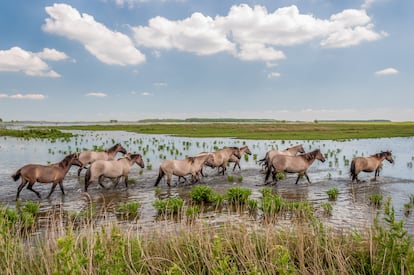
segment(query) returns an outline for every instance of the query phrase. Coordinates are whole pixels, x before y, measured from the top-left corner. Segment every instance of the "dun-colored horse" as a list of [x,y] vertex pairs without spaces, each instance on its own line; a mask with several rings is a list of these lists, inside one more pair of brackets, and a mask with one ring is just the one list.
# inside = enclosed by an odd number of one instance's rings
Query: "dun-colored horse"
[[141,155],[128,153],[123,157],[116,160],[98,160],[92,163],[87,170],[85,177],[85,193],[87,189],[91,182],[98,180],[98,183],[104,188],[106,187],[102,184],[103,178],[111,178],[116,180],[115,188],[119,181],[120,177],[124,177],[125,186],[128,187],[128,176],[130,172],[132,165],[135,163],[142,168],[145,166]]
[[172,175],[183,177],[187,175],[192,175],[192,182],[194,183],[199,180],[199,174],[204,164],[208,161],[212,161],[212,154],[204,154],[202,155],[193,157],[189,157],[183,160],[166,160],[161,163],[159,170],[159,174],[155,184],[156,187],[163,177],[167,174],[167,185],[170,186],[171,182]]
[[98,152],[89,150],[85,151],[79,153],[79,160],[82,164],[78,170],[78,175],[79,177],[82,170],[83,169],[84,169],[87,164],[90,164],[97,160],[114,160],[117,153],[120,152],[123,154],[127,153],[125,149],[121,144],[118,143],[116,144],[110,148],[102,152]]
[[[212,168],[219,167],[217,168],[222,168],[222,171],[219,171],[219,175],[221,172],[223,176],[227,168],[227,165],[231,157],[234,156],[239,159],[240,159],[242,154],[241,153],[240,148],[236,147],[225,147],[222,149],[218,150],[214,152],[208,153],[208,154],[213,156],[213,158],[209,158],[211,159],[206,162],[206,165]],[[204,154],[206,153],[201,153]]]
[[265,184],[268,184],[267,181],[272,172],[272,177],[274,182],[277,182],[276,174],[280,172],[293,173],[299,173],[295,184],[297,184],[301,176],[301,173],[305,175],[309,183],[311,183],[307,174],[307,170],[310,165],[316,160],[320,160],[322,162],[326,161],[323,155],[318,148],[311,152],[296,156],[278,155],[274,156],[269,164],[265,179]]
[[391,163],[395,162],[394,161],[392,157],[392,153],[389,151],[385,151],[387,152],[381,152],[373,155],[369,157],[357,157],[352,160],[351,164],[350,173],[352,178],[352,182],[356,181],[359,182],[358,177],[357,177],[360,172],[371,172],[375,171],[374,177],[374,181],[375,181],[377,176],[379,176],[379,172],[382,165],[383,160],[385,159]]
[[21,176],[22,180],[20,185],[19,185],[16,197],[17,201],[20,193],[24,187],[28,183],[27,189],[33,191],[40,199],[41,197],[39,192],[33,189],[33,185],[37,182],[42,183],[53,183],[51,190],[47,197],[49,198],[54,191],[57,184],[59,184],[62,194],[64,194],[64,190],[62,182],[67,173],[72,165],[81,166],[82,164],[78,159],[78,154],[74,153],[67,156],[61,161],[50,165],[30,164],[24,166],[17,170],[16,173],[11,176],[16,182]]
[[264,158],[259,160],[259,163],[262,163],[263,168],[267,168],[272,159],[275,155],[280,155],[295,156],[299,153],[305,153],[305,151],[302,145],[303,144],[299,144],[288,148],[284,150],[279,150],[273,149],[266,152],[266,154]]
[[[235,163],[233,169],[234,172],[236,167],[237,166],[241,171],[240,162],[240,158],[236,157],[236,155],[231,155],[228,162],[233,162]],[[243,156],[245,154],[251,155],[252,154],[250,150],[247,145],[239,148],[240,152],[240,155]]]

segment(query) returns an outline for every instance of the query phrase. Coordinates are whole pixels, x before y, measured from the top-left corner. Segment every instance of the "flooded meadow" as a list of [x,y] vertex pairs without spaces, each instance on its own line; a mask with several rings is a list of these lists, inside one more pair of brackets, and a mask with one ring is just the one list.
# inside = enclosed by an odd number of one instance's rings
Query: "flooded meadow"
[[[286,200],[293,201],[310,201],[314,208],[314,214],[324,222],[339,230],[356,228],[362,229],[370,225],[378,209],[371,205],[370,196],[380,194],[384,199],[391,197],[397,219],[404,220],[405,225],[410,234],[414,234],[414,214],[407,211],[407,205],[414,194],[414,138],[361,139],[340,141],[322,140],[318,141],[296,140],[285,141],[277,140],[243,140],[227,138],[190,138],[161,135],[148,135],[119,131],[71,131],[78,135],[68,140],[48,140],[1,137],[0,148],[0,203],[12,207],[16,206],[15,197],[20,180],[14,182],[11,176],[18,168],[30,163],[43,164],[59,162],[68,154],[89,149],[106,149],[119,142],[129,152],[142,154],[145,164],[145,169],[134,165],[129,176],[130,180],[128,188],[121,181],[115,189],[114,184],[109,178],[104,181],[105,189],[95,182],[90,185],[86,194],[83,190],[85,170],[77,177],[77,167],[72,167],[63,182],[66,195],[62,195],[60,189],[56,188],[50,199],[46,197],[52,185],[36,183],[33,188],[42,194],[41,200],[31,190],[23,189],[19,200],[40,202],[40,212],[46,213],[57,209],[73,213],[79,213],[88,209],[92,204],[106,219],[115,220],[121,223],[132,223],[143,230],[157,226],[157,211],[153,204],[157,199],[177,197],[183,198],[185,202],[184,206],[190,204],[190,192],[194,186],[203,184],[222,194],[232,187],[241,187],[250,189],[252,193],[249,198],[260,201],[263,188],[269,188]],[[239,146],[249,146],[252,155],[242,156],[240,164],[241,170],[237,168],[233,172],[233,163],[228,168],[224,175],[219,175],[216,169],[204,167],[204,176],[199,183],[191,184],[190,179],[184,183],[177,183],[177,177],[173,177],[172,186],[168,188],[165,177],[156,189],[154,185],[161,162],[166,159],[182,159],[205,151],[212,152],[227,146]],[[264,157],[267,151],[271,149],[282,150],[301,143],[307,152],[319,148],[327,160],[323,163],[316,161],[309,167],[308,174],[312,184],[308,184],[304,177],[295,185],[296,175],[290,174],[276,184],[263,186],[265,175],[258,160]],[[374,174],[361,172],[359,176],[361,182],[352,184],[349,173],[352,158],[358,156],[367,156],[386,150],[393,151],[394,164],[385,161],[377,181],[373,181]],[[202,213],[201,219],[212,224],[226,223],[235,219],[254,223],[260,221],[260,210],[256,217],[233,211],[225,206],[219,211],[210,210]],[[122,202],[138,201],[141,205],[138,219],[133,221],[124,220],[117,215],[116,205]],[[333,188],[338,189],[339,193],[335,200],[330,200],[327,191]],[[322,206],[328,202],[332,205],[331,215],[326,215]]]

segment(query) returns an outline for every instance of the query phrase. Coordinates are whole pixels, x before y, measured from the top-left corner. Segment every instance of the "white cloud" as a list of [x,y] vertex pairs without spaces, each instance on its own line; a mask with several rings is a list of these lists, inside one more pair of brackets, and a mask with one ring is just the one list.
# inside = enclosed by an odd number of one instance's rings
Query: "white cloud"
[[332,15],[327,19],[321,19],[309,14],[302,14],[295,5],[277,9],[273,12],[268,12],[266,8],[262,6],[251,7],[247,4],[233,5],[226,16],[209,17],[197,12],[182,20],[171,20],[158,16],[149,20],[148,26],[141,26],[133,27],[135,41],[138,45],[158,49],[174,49],[204,55],[227,52],[243,60],[259,60],[269,62],[285,58],[284,53],[275,47],[288,46],[303,44],[312,40],[320,39],[320,46],[328,48],[350,47],[365,42],[378,40],[386,36],[385,32],[375,32],[373,22],[364,9],[348,9]]
[[133,65],[145,62],[145,56],[139,50],[134,47],[133,43],[129,37],[122,33],[112,31],[99,22],[95,21],[94,17],[85,13],[81,14],[75,9],[69,5],[65,4],[56,4],[44,8],[50,17],[45,19],[45,23],[42,27],[44,31],[62,36],[82,43],[87,51],[94,55],[97,59],[106,64],[115,65]]
[[397,69],[393,68],[388,68],[375,72],[376,75],[382,76],[387,75],[392,75],[397,74],[400,72]]
[[365,0],[363,4],[361,6],[362,9],[367,9],[371,7],[376,1],[377,0]]
[[216,25],[216,21],[209,17],[197,12],[192,14],[191,17],[182,20],[172,21],[160,16],[158,16],[149,20],[149,26],[139,26],[133,28],[137,44],[152,48],[165,49],[176,49],[191,52],[200,55],[209,55],[224,51],[231,52],[235,51],[234,44],[227,39],[225,31]]
[[8,50],[0,50],[0,71],[18,72],[22,72],[26,74],[31,76],[52,77],[60,77],[60,75],[53,70],[51,70],[47,64],[39,57],[39,53],[35,53],[21,49],[20,47],[13,47]]
[[36,54],[38,56],[42,59],[54,61],[58,61],[67,59],[69,57],[63,52],[58,51],[55,49],[44,48],[43,51]]
[[4,98],[17,99],[21,99],[38,100],[42,100],[46,98],[47,98],[47,96],[40,94],[13,94],[15,95],[0,94],[0,99]]
[[107,97],[107,94],[100,92],[90,92],[92,93],[87,93],[86,96],[97,97]]
[[281,74],[277,72],[269,72],[271,73],[267,73],[269,74],[267,75],[269,79],[273,78],[277,78],[281,76]]
[[148,92],[144,92],[140,94],[143,96],[153,96],[153,94]]

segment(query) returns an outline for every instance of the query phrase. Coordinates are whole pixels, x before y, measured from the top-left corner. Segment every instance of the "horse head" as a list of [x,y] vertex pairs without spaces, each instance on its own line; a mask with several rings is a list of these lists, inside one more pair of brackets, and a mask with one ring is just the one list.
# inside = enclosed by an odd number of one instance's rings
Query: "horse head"
[[320,162],[325,162],[325,159],[323,155],[320,150],[321,149],[317,149],[315,150],[311,153],[315,153],[313,154],[315,159],[322,161]]
[[390,163],[394,163],[394,162],[391,151],[387,151],[385,152],[381,152],[384,156],[386,160],[390,162]]
[[144,162],[141,155],[139,154],[133,154],[129,156],[132,158],[130,159],[134,160],[134,162],[142,168],[146,167],[145,166]]

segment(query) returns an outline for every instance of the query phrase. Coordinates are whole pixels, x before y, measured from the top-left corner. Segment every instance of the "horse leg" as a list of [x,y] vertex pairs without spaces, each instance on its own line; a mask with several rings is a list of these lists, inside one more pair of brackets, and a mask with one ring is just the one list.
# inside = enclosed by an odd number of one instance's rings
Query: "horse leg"
[[18,188],[17,194],[16,197],[16,201],[18,200],[19,196],[19,195],[21,191],[27,183],[28,181],[22,178],[22,181]]
[[53,184],[49,193],[47,197],[48,198],[50,198],[51,195],[54,191],[57,185],[57,182],[53,182]]
[[128,175],[125,175],[124,177],[125,187],[128,188]]
[[59,186],[63,195],[65,195],[64,189],[63,186],[63,180],[59,181]]
[[307,172],[304,173],[304,174],[306,177],[309,183],[310,185],[311,183],[311,182],[308,176]]
[[102,188],[106,189],[106,188],[103,184],[102,182],[104,177],[102,174],[101,177],[100,175],[98,179],[98,183]]
[[79,167],[78,172],[78,178],[80,176],[82,169],[83,171],[84,166],[83,165]]
[[296,182],[294,183],[297,184],[301,176],[299,172]]
[[28,184],[27,189],[28,189],[35,193],[38,197],[39,198],[41,198],[40,193],[32,188],[35,182],[31,183],[33,182],[29,182],[29,186]]
[[168,187],[171,187],[171,184],[170,186],[172,175],[171,174],[167,174],[167,183]]

